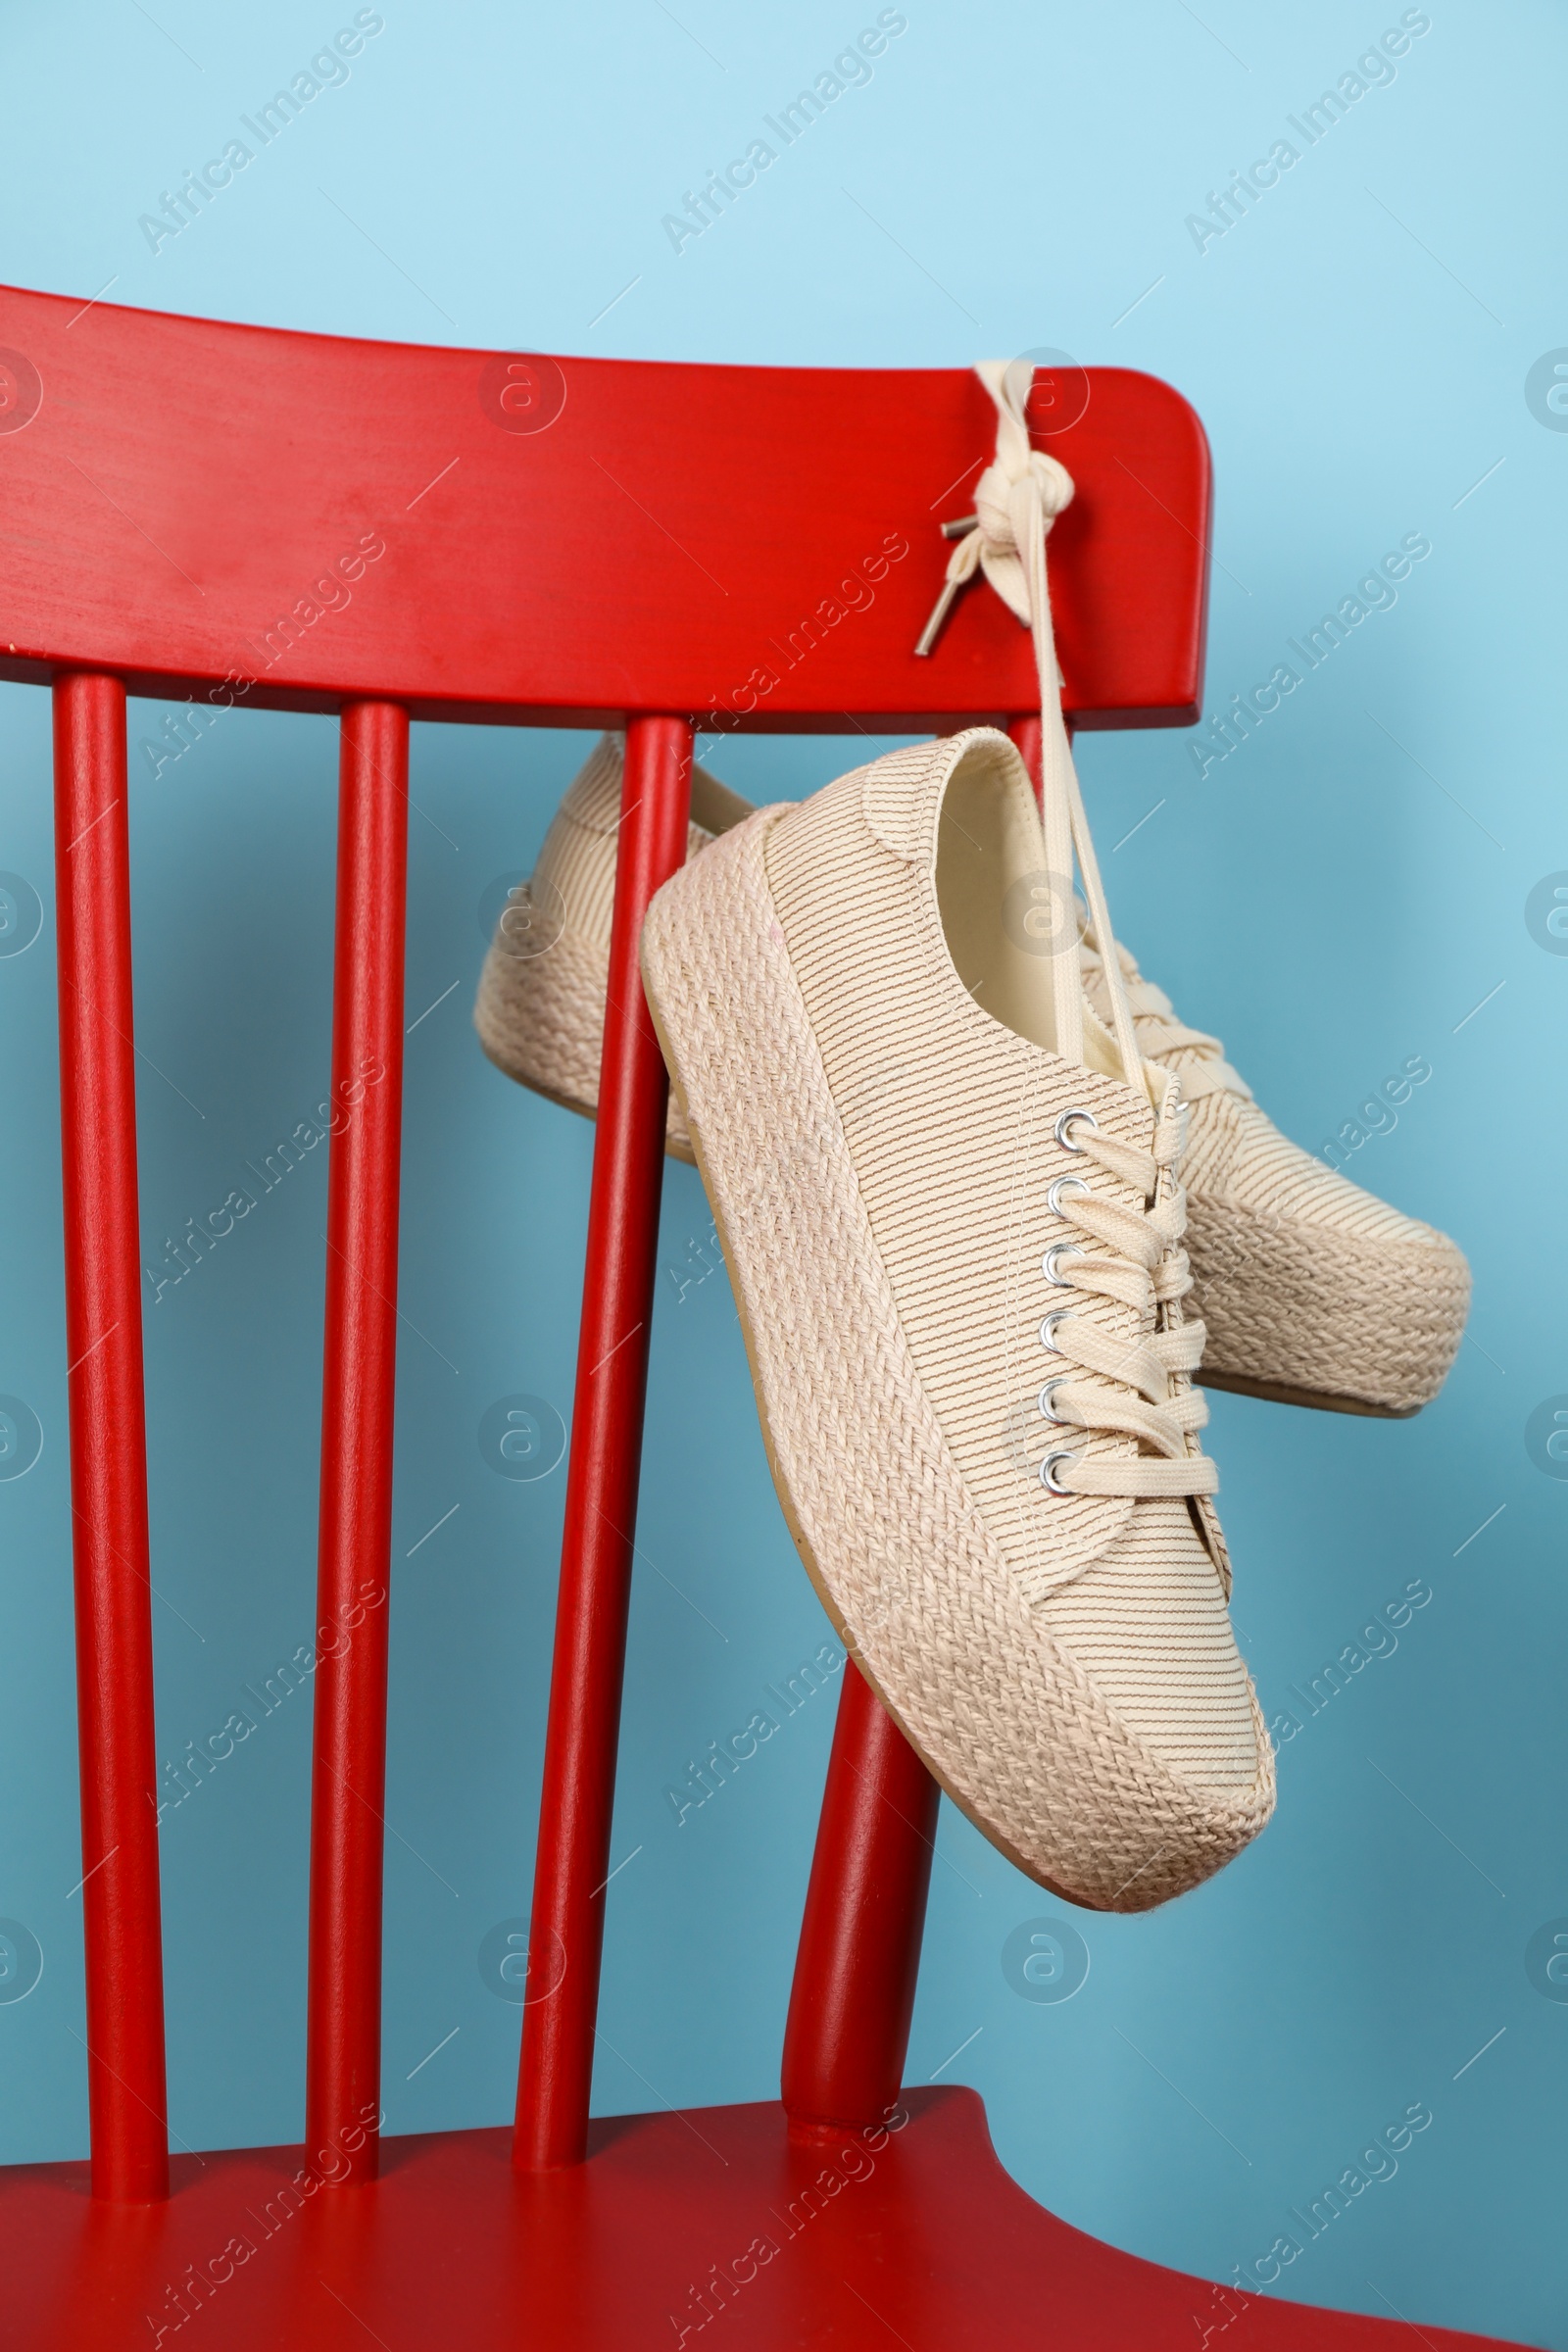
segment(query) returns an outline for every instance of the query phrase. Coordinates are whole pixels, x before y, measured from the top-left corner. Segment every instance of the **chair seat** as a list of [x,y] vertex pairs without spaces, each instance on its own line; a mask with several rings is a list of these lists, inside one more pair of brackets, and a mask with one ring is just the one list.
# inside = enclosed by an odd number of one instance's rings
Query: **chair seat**
[[[781,2104],[764,2103],[596,2121],[587,2165],[541,2176],[514,2172],[508,2128],[410,2136],[385,2142],[379,2182],[302,2200],[288,2194],[302,2151],[286,2148],[175,2157],[169,2204],[125,2209],[92,2203],[84,2163],[14,2168],[0,2189],[12,2352],[118,2352],[189,2343],[196,2317],[224,2352],[360,2352],[374,2342],[393,2352],[437,2344],[483,2352],[602,2352],[717,2340],[734,2352],[906,2345],[913,2352],[1188,2352],[1244,2325],[1244,2352],[1394,2352],[1411,2333],[1399,2324],[1236,2294],[1103,2245],[1034,2204],[997,2162],[978,2094],[955,2086],[909,2093],[906,2125],[875,2148],[852,2132],[792,2138]],[[1423,2328],[1433,2352],[1498,2340]]]

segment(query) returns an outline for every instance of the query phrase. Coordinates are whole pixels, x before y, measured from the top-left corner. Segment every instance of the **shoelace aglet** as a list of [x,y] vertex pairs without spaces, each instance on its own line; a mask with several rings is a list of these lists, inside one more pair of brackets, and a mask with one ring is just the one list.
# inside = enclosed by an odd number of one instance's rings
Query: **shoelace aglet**
[[946,539],[953,540],[960,538],[978,526],[978,514],[971,514],[965,517],[948,520],[941,525],[941,535]]
[[925,658],[931,654],[936,640],[962,583],[954,579],[947,579],[944,583],[933,611],[914,649],[916,658]]

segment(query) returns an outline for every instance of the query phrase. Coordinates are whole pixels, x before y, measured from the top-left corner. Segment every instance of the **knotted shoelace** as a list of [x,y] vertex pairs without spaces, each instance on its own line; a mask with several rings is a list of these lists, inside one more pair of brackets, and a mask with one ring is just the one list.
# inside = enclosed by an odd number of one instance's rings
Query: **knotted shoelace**
[[[1156,1328],[1128,1347],[1085,1316],[1058,1310],[1041,1326],[1045,1347],[1074,1369],[1045,1382],[1039,1400],[1044,1422],[1114,1440],[1132,1437],[1142,1449],[1134,1457],[1048,1451],[1040,1477],[1055,1493],[1145,1497],[1213,1494],[1219,1484],[1216,1466],[1197,1448],[1196,1434],[1207,1421],[1206,1399],[1190,1385],[1206,1337],[1201,1321],[1184,1322],[1181,1303],[1193,1284],[1182,1243],[1186,1198],[1175,1176],[1185,1118],[1175,1074],[1161,1069],[1153,1086],[1140,1047],[1126,973],[1115,941],[1062,712],[1048,583],[1046,545],[1052,523],[1073,498],[1073,480],[1057,460],[1031,448],[1025,408],[1034,372],[1028,362],[990,362],[975,368],[999,413],[996,456],[977,481],[974,521],[953,549],[943,589],[915,652],[929,656],[956,595],[979,571],[1032,634],[1039,679],[1042,727],[1042,818],[1048,875],[1070,911],[1075,858],[1100,953],[1100,974],[1124,1075],[1147,1092],[1157,1113],[1150,1151],[1118,1143],[1080,1118],[1072,1149],[1140,1195],[1143,1209],[1124,1208],[1065,1183],[1054,1189],[1059,1216],[1090,1248],[1066,1244],[1048,1254],[1044,1269],[1055,1287],[1128,1306]],[[1084,1067],[1084,971],[1075,920],[1057,922],[1050,952],[1057,1054]]]
[[1143,1210],[1127,1209],[1089,1193],[1059,1190],[1059,1215],[1093,1250],[1064,1245],[1053,1252],[1053,1280],[1063,1289],[1120,1303],[1157,1327],[1129,1346],[1084,1315],[1058,1310],[1041,1330],[1046,1347],[1070,1369],[1048,1377],[1040,1393],[1039,1409],[1047,1424],[1135,1439],[1147,1449],[1134,1457],[1047,1459],[1057,1487],[1071,1493],[1152,1497],[1214,1493],[1219,1481],[1214,1463],[1190,1444],[1208,1419],[1206,1399],[1190,1385],[1206,1338],[1201,1322],[1181,1320],[1180,1305],[1193,1284],[1181,1244],[1187,1203],[1174,1172],[1183,1143],[1184,1108],[1174,1087],[1168,1087],[1149,1152],[1090,1129],[1075,1150],[1144,1197]]

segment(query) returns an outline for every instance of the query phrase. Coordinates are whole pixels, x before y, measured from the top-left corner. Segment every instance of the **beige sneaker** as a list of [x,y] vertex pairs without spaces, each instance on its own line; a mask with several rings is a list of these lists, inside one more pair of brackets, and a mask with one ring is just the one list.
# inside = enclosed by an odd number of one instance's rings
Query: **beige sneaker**
[[[1411,1415],[1438,1394],[1462,1340],[1471,1290],[1467,1260],[1447,1236],[1385,1204],[1285,1138],[1256,1104],[1247,1084],[1226,1061],[1220,1041],[1182,1025],[1163,992],[1144,979],[1130,954],[1117,950],[1142,1054],[1174,1072],[1192,1108],[1184,1168],[1196,1300],[1209,1333],[1200,1376],[1205,1384],[1289,1402],[1381,1417]],[[1091,925],[1082,941],[1086,987],[1102,1017],[1108,1017],[1105,968]]]
[[1090,1907],[1139,1911],[1194,1886],[1258,1832],[1274,1805],[1271,1752],[1226,1611],[1230,1575],[1210,1498],[1217,1477],[1197,1441],[1207,1408],[1191,1384],[1203,1331],[1184,1317],[1183,1198],[1174,1173],[1183,1113],[1168,1072],[1128,1085],[1113,1042],[1084,1005],[1071,916],[1041,945],[1066,822],[1045,835],[1024,765],[1005,736],[979,730],[885,757],[800,804],[760,809],[687,864],[655,898],[642,938],[644,983],[735,1285],[774,1481],[808,1572],[849,1648],[934,1774],[984,1834],[1042,1886]]
[[[486,1054],[509,1076],[590,1119],[597,1112],[611,942],[624,752],[622,736],[606,734],[568,789],[547,833],[533,875],[510,896],[483,965],[473,1022]],[[700,767],[693,766],[688,857],[752,812],[751,806]],[[673,1099],[666,1122],[666,1149],[689,1162],[693,1152]]]
[[[1200,1377],[1205,1384],[1291,1402],[1367,1414],[1409,1415],[1437,1394],[1460,1345],[1470,1293],[1467,1261],[1447,1237],[1381,1202],[1288,1141],[1256,1104],[1215,1039],[1187,1028],[1124,949],[1119,952],[1142,1054],[1177,1072],[1192,1108],[1184,1165],[1195,1296],[1209,1334]],[[512,1077],[590,1117],[597,1105],[622,763],[621,739],[605,735],[569,790],[548,833],[529,893],[514,893],[484,967],[474,1018],[485,1052]],[[700,768],[693,769],[691,854],[752,813],[751,805]],[[1109,1018],[1103,969],[1091,928],[1083,942],[1086,983],[1101,1018]],[[668,1111],[668,1151],[689,1161],[691,1147],[674,1098]]]

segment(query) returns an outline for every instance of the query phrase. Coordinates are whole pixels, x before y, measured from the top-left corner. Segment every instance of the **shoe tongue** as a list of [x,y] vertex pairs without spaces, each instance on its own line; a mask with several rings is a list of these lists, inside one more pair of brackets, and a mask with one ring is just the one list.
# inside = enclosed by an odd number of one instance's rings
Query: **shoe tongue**
[[[1221,1041],[1202,1034],[1183,1043],[1160,1044],[1159,1030],[1180,1032],[1185,1027],[1166,994],[1143,976],[1131,956],[1123,949],[1120,956],[1133,1005],[1135,1026],[1147,1064],[1177,1074],[1189,1103],[1212,1094],[1227,1093],[1250,1101],[1252,1091],[1225,1057]],[[1104,964],[1090,927],[1083,941],[1086,997],[1097,1029],[1106,1036]]]
[[1083,997],[1084,1066],[1111,1079],[1123,1079],[1120,1059],[1113,1037],[1089,992],[1085,990]]

